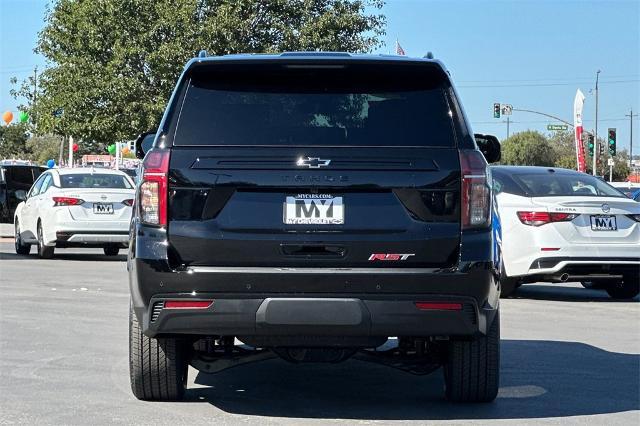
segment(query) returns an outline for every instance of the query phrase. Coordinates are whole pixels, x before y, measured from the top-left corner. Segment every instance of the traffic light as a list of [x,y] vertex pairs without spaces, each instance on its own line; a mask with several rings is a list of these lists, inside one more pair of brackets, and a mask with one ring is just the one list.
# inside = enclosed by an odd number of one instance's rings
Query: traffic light
[[501,112],[501,107],[500,103],[494,103],[493,112],[494,119],[495,118],[500,118]]
[[609,128],[608,131],[608,147],[609,153],[612,157],[616,155],[616,129],[614,128]]
[[588,134],[587,137],[587,144],[588,152],[589,156],[593,157],[594,153],[594,137],[592,134]]
[[598,153],[600,157],[604,156],[605,151],[605,147],[603,142],[598,142]]

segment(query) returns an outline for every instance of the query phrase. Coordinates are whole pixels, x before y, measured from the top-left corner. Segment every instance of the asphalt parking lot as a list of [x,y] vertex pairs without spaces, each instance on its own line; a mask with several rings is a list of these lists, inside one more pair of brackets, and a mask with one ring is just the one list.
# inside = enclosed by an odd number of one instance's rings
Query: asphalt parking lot
[[542,284],[523,286],[515,298],[502,301],[502,365],[500,394],[495,403],[486,405],[457,405],[445,402],[442,395],[443,380],[441,370],[427,377],[415,376],[380,365],[353,360],[337,365],[312,364],[294,365],[277,359],[243,366],[213,375],[200,374],[191,369],[186,401],[178,403],[149,403],[137,401],[129,391],[127,339],[128,287],[124,255],[107,259],[100,250],[57,250],[54,260],[15,255],[11,239],[3,238],[0,243],[0,424],[233,424],[250,422],[264,424],[414,422],[419,423],[493,423],[496,419],[515,424],[541,423],[640,424],[640,305],[637,298],[629,302],[612,301],[604,292],[584,289],[577,283],[562,285]]

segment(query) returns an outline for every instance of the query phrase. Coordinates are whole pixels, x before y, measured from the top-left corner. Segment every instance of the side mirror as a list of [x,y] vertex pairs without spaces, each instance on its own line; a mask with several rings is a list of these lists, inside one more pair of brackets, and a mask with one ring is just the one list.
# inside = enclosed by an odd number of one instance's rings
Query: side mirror
[[15,197],[20,201],[25,201],[27,198],[26,192],[23,190],[16,190],[15,193]]
[[139,135],[135,141],[136,157],[140,159],[143,159],[146,153],[152,148],[153,144],[156,134],[155,132],[146,132]]
[[482,153],[488,163],[492,163],[500,161],[501,157],[501,146],[499,141],[496,136],[491,135],[475,134],[474,136],[479,149]]

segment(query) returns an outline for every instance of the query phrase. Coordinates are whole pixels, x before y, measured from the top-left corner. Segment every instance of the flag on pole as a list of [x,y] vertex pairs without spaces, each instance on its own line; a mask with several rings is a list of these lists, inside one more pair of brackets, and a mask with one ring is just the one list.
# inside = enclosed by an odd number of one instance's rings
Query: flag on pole
[[397,39],[396,42],[396,55],[398,55],[405,56],[406,54],[404,50],[400,45]]
[[574,101],[574,119],[576,155],[577,165],[577,170],[580,172],[586,172],[586,167],[584,145],[582,138],[583,131],[582,116],[585,97],[583,93],[578,88]]

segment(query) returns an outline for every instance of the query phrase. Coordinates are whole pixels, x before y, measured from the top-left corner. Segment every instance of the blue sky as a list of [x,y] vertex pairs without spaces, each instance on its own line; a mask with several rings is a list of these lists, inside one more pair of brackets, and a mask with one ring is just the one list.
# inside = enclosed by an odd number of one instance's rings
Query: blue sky
[[[595,97],[588,92],[594,88],[596,71],[600,69],[599,135],[604,135],[608,127],[618,128],[618,143],[621,148],[629,146],[629,108],[640,113],[640,1],[472,1],[388,0],[383,12],[387,17],[386,45],[378,53],[393,53],[396,37],[409,56],[422,56],[429,50],[444,62],[451,72],[475,132],[495,134],[501,139],[506,136],[506,122],[492,118],[492,102],[510,103],[516,108],[541,111],[572,121],[572,107],[576,89],[580,88],[585,94],[585,127],[591,129],[594,125]],[[15,110],[17,103],[9,95],[9,77],[26,78],[35,66],[44,67],[44,60],[33,53],[38,31],[43,27],[46,0],[0,0],[0,111]],[[534,129],[546,132],[547,118],[530,114],[516,112],[512,115],[511,132]],[[637,117],[634,121],[634,149],[640,155],[640,121]]]

